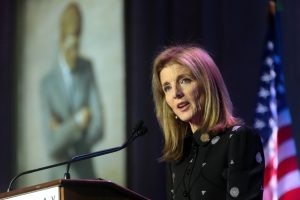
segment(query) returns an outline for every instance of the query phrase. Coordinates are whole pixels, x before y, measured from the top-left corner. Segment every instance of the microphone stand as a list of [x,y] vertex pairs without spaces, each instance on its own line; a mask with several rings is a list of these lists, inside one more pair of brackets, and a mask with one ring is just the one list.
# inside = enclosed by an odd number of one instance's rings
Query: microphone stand
[[11,187],[14,182],[21,176],[35,172],[43,170],[60,166],[68,164],[67,165],[67,171],[64,176],[65,179],[70,179],[70,175],[69,171],[71,163],[77,162],[91,158],[115,152],[123,149],[126,147],[138,137],[143,135],[147,132],[147,128],[143,125],[143,121],[140,121],[137,125],[133,130],[131,135],[124,144],[118,147],[108,149],[96,152],[84,154],[76,156],[75,156],[70,160],[50,165],[30,170],[20,173],[11,180],[8,187],[7,192],[11,191]]
[[124,144],[118,147],[116,147],[108,149],[95,152],[91,153],[84,154],[75,156],[69,161],[68,161],[65,175],[64,176],[65,179],[70,179],[70,175],[69,171],[70,169],[70,165],[75,162],[77,162],[95,157],[101,156],[103,155],[112,153],[123,149],[126,147],[138,137],[143,135],[147,132],[147,128],[145,127],[141,124],[128,139]]
[[20,173],[11,180],[8,187],[7,191],[8,193],[11,189],[12,184],[14,183],[16,179],[23,175],[29,174],[35,172],[51,168],[57,167],[63,165],[68,164],[69,161],[66,161],[62,162],[55,164],[47,166],[34,169],[22,172],[23,173]]

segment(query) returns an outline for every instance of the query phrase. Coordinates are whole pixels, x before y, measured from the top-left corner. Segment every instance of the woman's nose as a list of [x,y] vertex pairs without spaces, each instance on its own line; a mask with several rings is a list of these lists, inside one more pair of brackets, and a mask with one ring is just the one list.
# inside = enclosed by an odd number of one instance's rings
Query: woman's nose
[[174,98],[181,98],[183,95],[182,88],[181,87],[177,85],[174,90]]

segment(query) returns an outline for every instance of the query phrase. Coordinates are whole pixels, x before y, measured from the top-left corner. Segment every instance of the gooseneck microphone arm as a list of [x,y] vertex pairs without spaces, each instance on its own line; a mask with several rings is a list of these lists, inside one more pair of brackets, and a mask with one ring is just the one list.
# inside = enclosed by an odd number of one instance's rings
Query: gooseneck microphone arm
[[147,132],[147,128],[144,126],[142,121],[137,124],[137,125],[133,130],[132,134],[131,135],[124,144],[118,147],[116,147],[108,149],[95,152],[91,153],[84,154],[75,156],[68,162],[65,175],[64,176],[65,179],[70,179],[70,172],[69,174],[70,167],[72,163],[77,162],[95,157],[96,157],[112,153],[118,151],[119,151],[125,148],[131,143],[138,137],[143,135]]
[[11,189],[12,184],[21,176],[35,172],[51,168],[57,167],[63,165],[68,164],[69,161],[64,161],[66,162],[62,162],[55,164],[43,167],[30,170],[22,172],[23,173],[20,173],[11,180],[8,187],[7,191],[8,193]]
[[67,165],[67,171],[64,178],[68,179],[69,177],[70,179],[69,171],[71,163],[80,161],[95,157],[100,156],[118,151],[123,149],[126,147],[138,137],[143,135],[147,132],[147,128],[143,125],[143,121],[140,121],[133,130],[131,135],[124,144],[118,147],[108,149],[96,152],[75,156],[70,160],[50,165],[30,170],[20,173],[11,180],[8,187],[7,192],[11,191],[11,187],[16,180],[21,176],[39,171],[40,171],[60,166],[68,164]]

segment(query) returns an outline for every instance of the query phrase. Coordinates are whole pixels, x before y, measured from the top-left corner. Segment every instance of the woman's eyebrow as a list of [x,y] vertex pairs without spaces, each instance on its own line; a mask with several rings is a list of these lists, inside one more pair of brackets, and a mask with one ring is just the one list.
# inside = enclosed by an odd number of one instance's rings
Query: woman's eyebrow
[[169,82],[167,81],[163,83],[162,82],[162,86],[170,85],[169,84]]

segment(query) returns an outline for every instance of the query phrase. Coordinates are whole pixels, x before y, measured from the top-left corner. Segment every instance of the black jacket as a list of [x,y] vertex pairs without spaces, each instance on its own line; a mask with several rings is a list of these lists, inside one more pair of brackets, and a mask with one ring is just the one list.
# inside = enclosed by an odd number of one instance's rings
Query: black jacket
[[262,145],[259,136],[253,130],[243,126],[235,126],[225,130],[225,131],[210,137],[209,141],[203,142],[200,140],[201,132],[197,131],[193,135],[190,131],[184,141],[184,153],[183,157],[180,161],[168,163],[168,177],[167,181],[168,189],[168,199],[179,200],[227,200],[231,199],[242,200],[261,200],[263,192],[264,164],[264,157]]

